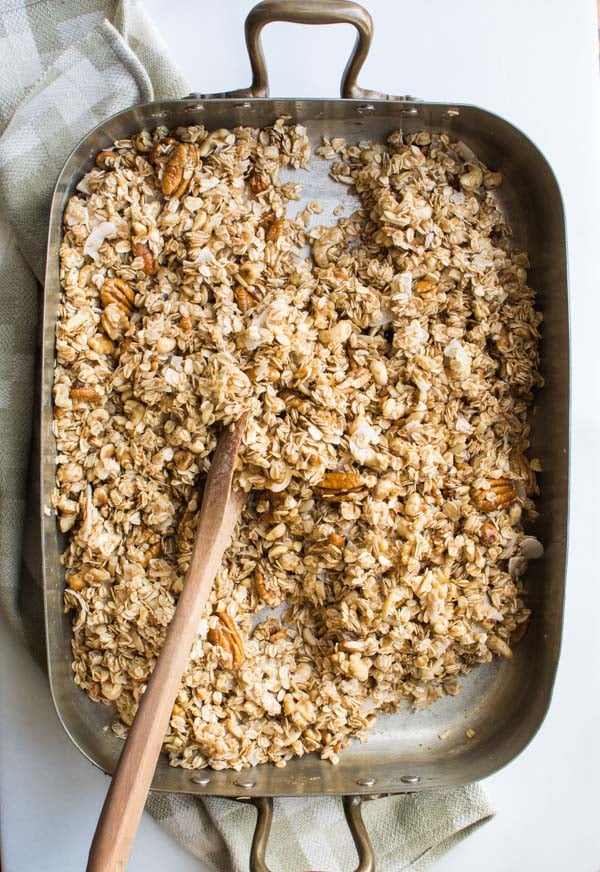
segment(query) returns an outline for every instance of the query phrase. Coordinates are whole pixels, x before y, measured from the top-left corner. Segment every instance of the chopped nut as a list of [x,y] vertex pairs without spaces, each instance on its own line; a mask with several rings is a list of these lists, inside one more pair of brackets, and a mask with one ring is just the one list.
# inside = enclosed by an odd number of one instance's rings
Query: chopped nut
[[376,384],[383,386],[387,384],[388,380],[388,375],[386,366],[384,362],[380,360],[372,360],[369,365],[372,374]]
[[265,265],[264,263],[257,261],[246,261],[239,267],[238,278],[244,283],[244,287],[248,288],[252,288],[259,279],[264,269]]
[[495,525],[490,521],[485,521],[481,528],[481,531],[480,535],[483,542],[487,545],[495,544],[499,539],[499,532]]
[[110,150],[102,150],[96,157],[96,165],[102,169],[110,169],[115,167],[116,160],[119,156],[117,152]]
[[334,261],[338,248],[343,241],[343,234],[340,228],[336,226],[335,227],[323,228],[318,238],[313,242],[312,253],[314,260],[318,267],[327,267],[329,263]]
[[172,137],[168,137],[163,140],[156,142],[151,148],[148,155],[148,160],[153,165],[160,162],[161,158],[164,159],[165,153],[169,146],[178,144],[176,140]]
[[161,547],[159,542],[157,542],[151,545],[144,551],[143,556],[140,561],[140,563],[144,569],[147,568],[151,560],[159,556],[161,552]]
[[360,653],[356,652],[351,654],[349,658],[349,665],[350,673],[361,682],[365,682],[369,679],[370,665],[370,661],[361,657]]
[[260,599],[269,605],[273,606],[278,604],[278,599],[271,590],[267,587],[264,574],[259,566],[256,566],[254,572],[254,581],[257,593]]
[[319,332],[319,340],[325,345],[333,345],[346,342],[349,338],[353,331],[353,327],[352,322],[345,320],[340,320],[333,327]]
[[476,165],[471,168],[471,170],[460,177],[460,185],[466,190],[470,192],[474,191],[480,187],[483,181],[483,173],[482,168]]
[[503,180],[502,173],[498,172],[488,172],[483,174],[483,184],[486,189],[492,189],[496,188],[500,186]]
[[418,493],[414,492],[407,497],[404,507],[404,512],[407,516],[416,517],[421,512],[422,506],[422,498]]
[[488,648],[494,653],[501,656],[509,659],[512,658],[512,652],[508,644],[504,640],[497,636],[488,636],[487,643]]
[[248,179],[249,186],[253,194],[257,195],[267,190],[270,186],[269,181],[263,174],[256,170],[254,170],[250,175]]
[[66,580],[68,585],[70,589],[77,591],[81,591],[86,587],[86,583],[82,575],[78,573],[68,574]]
[[109,681],[102,684],[101,689],[102,696],[106,699],[110,701],[114,701],[120,697],[122,692],[122,685],[115,683]]
[[182,471],[188,469],[194,461],[194,454],[187,450],[180,450],[175,453],[174,458],[174,462],[177,469]]
[[113,354],[115,350],[115,344],[106,336],[98,333],[88,339],[88,347],[99,354]]
[[156,345],[156,349],[159,354],[167,354],[172,352],[176,347],[176,341],[174,337],[163,336],[159,338]]
[[510,645],[514,647],[516,645],[523,639],[527,632],[529,625],[529,621],[520,622],[510,636]]
[[267,241],[272,242],[276,242],[281,238],[285,237],[288,226],[288,222],[282,218],[275,218],[267,229],[265,236]]
[[425,295],[430,293],[436,290],[436,284],[429,280],[420,280],[414,283],[415,290],[421,295]]
[[515,478],[522,482],[525,490],[526,495],[530,497],[537,493],[537,484],[534,469],[527,459],[522,453],[516,452],[512,452],[509,459],[510,468]]

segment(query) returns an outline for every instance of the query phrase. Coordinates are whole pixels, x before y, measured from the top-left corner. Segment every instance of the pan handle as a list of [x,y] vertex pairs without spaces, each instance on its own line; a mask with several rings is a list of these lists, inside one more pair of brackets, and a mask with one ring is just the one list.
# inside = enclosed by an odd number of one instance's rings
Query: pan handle
[[[346,819],[352,835],[359,858],[359,863],[354,872],[375,872],[375,861],[372,846],[361,813],[361,805],[364,800],[378,798],[374,796],[356,796],[351,795],[343,797],[343,803]],[[269,797],[258,797],[251,800],[257,809],[257,820],[251,849],[250,866],[250,872],[270,872],[265,860],[267,844],[272,822],[273,812],[273,799]]]
[[347,98],[363,98],[369,96],[383,97],[385,95],[365,91],[357,85],[357,77],[370,49],[373,29],[372,18],[368,11],[360,5],[350,0],[264,0],[254,7],[247,16],[245,27],[246,42],[253,74],[250,90],[255,97],[268,97],[269,93],[268,76],[261,41],[262,28],[267,24],[278,21],[313,25],[342,23],[351,24],[357,29],[357,38],[341,80],[341,96]]
[[275,22],[285,22],[314,25],[343,23],[353,25],[357,31],[357,38],[342,77],[340,89],[342,98],[375,99],[385,99],[389,96],[380,92],[364,89],[357,84],[357,77],[368,54],[372,39],[373,23],[370,13],[359,4],[350,0],[261,0],[248,14],[245,24],[245,36],[252,72],[252,85],[248,88],[211,95],[194,94],[193,97],[264,98],[269,97],[269,80],[261,40],[261,32],[265,25]]

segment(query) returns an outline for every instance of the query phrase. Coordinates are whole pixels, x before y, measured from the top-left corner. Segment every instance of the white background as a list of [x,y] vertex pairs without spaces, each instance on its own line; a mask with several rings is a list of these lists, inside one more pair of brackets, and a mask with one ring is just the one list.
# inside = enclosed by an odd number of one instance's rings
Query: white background
[[[484,782],[498,810],[497,817],[437,863],[437,872],[564,872],[600,872],[600,808],[597,791],[600,763],[600,587],[597,552],[600,536],[600,277],[597,258],[600,247],[600,115],[595,0],[405,0],[363,0],[375,19],[375,40],[360,81],[366,87],[435,100],[472,103],[492,110],[523,129],[540,147],[555,170],[565,199],[569,240],[573,375],[570,551],[564,644],[552,706],[544,725],[530,747],[506,769]],[[1,694],[0,810],[3,872],[82,872],[87,851],[108,781],[72,747],[54,715],[46,683],[17,642],[4,632],[0,652],[3,676]],[[243,20],[252,3],[247,0],[146,0],[145,4],[195,90],[204,93],[249,85],[249,68],[243,43]],[[306,28],[275,24],[266,30],[264,41],[274,96],[334,96],[354,37],[350,27]],[[201,871],[201,865],[172,841],[145,815],[129,866],[130,872]]]

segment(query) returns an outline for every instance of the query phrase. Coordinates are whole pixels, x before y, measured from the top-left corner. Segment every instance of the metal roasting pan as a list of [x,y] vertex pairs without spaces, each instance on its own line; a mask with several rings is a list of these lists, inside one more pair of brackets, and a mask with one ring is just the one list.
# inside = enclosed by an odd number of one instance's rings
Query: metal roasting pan
[[[62,213],[79,180],[93,165],[96,152],[144,128],[202,123],[211,128],[267,125],[283,114],[305,125],[314,147],[324,135],[345,137],[348,141],[381,140],[393,130],[443,132],[466,143],[489,167],[503,171],[502,202],[518,243],[531,254],[530,284],[538,291],[538,304],[543,312],[542,372],[546,382],[531,418],[533,455],[542,459],[540,517],[534,532],[546,546],[543,558],[531,564],[525,580],[533,613],[529,630],[510,661],[500,658],[471,672],[463,682],[463,693],[439,701],[422,711],[380,716],[367,744],[351,743],[336,767],[312,754],[278,769],[269,763],[240,772],[172,768],[161,755],[152,789],[251,800],[259,810],[251,862],[253,872],[268,872],[264,858],[274,795],[343,795],[347,817],[360,857],[356,872],[375,869],[371,847],[360,814],[361,800],[388,794],[455,786],[482,779],[512,760],[533,737],[548,710],[559,653],[564,595],[568,492],[569,364],[566,245],[563,207],[557,181],[542,154],[522,132],[500,117],[475,106],[424,102],[407,97],[393,97],[360,88],[356,79],[371,44],[371,16],[358,4],[341,0],[266,0],[251,11],[244,26],[254,79],[250,88],[216,95],[191,95],[185,99],[148,103],[120,112],[89,133],[70,155],[58,179],[51,210],[44,307],[41,475],[46,629],[50,682],[57,713],[73,742],[89,760],[106,772],[113,773],[123,744],[105,727],[115,718],[112,709],[93,703],[72,681],[70,618],[63,613],[64,572],[59,559],[65,543],[54,520],[43,508],[49,506],[54,483],[56,447],[52,431],[51,395],[55,354],[55,329],[60,291],[58,252],[62,234]],[[312,24],[351,23],[359,34],[341,82],[341,99],[268,99],[268,79],[260,42],[262,26],[275,20]],[[311,172],[295,175],[303,186],[303,202],[316,198],[326,207],[352,199],[347,190],[329,179],[327,162],[313,159]],[[466,739],[466,728],[475,729],[475,738]],[[438,735],[449,731],[443,742]]]

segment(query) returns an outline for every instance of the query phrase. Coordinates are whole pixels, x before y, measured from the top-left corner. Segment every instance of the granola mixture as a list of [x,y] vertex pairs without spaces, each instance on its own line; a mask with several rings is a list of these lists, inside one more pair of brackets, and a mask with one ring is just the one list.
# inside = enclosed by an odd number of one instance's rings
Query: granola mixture
[[304,128],[280,118],[271,128],[206,131],[202,126],[145,131],[100,153],[65,210],[54,400],[58,461],[54,504],[62,531],[67,531],[65,607],[73,613],[74,680],[93,698],[117,707],[116,733],[125,735],[158,654],[189,564],[203,481],[219,428],[251,410],[237,476],[249,499],[200,624],[164,745],[174,766],[238,768],[267,761],[279,765],[313,750],[333,762],[352,737],[365,738],[379,711],[395,711],[404,700],[419,707],[460,690],[460,676],[497,655],[509,658],[529,619],[519,576],[541,545],[523,533],[522,520],[533,515],[538,461],[528,459],[527,412],[541,379],[537,371],[539,314],[527,281],[527,255],[515,248],[493,191],[503,181],[463,146],[439,135],[392,133],[384,143],[325,140],[312,161],[330,160],[332,177],[361,198],[357,212],[312,226],[321,207],[312,202],[293,219],[288,204],[299,199],[299,184],[281,181],[280,171],[307,166],[311,148]]

